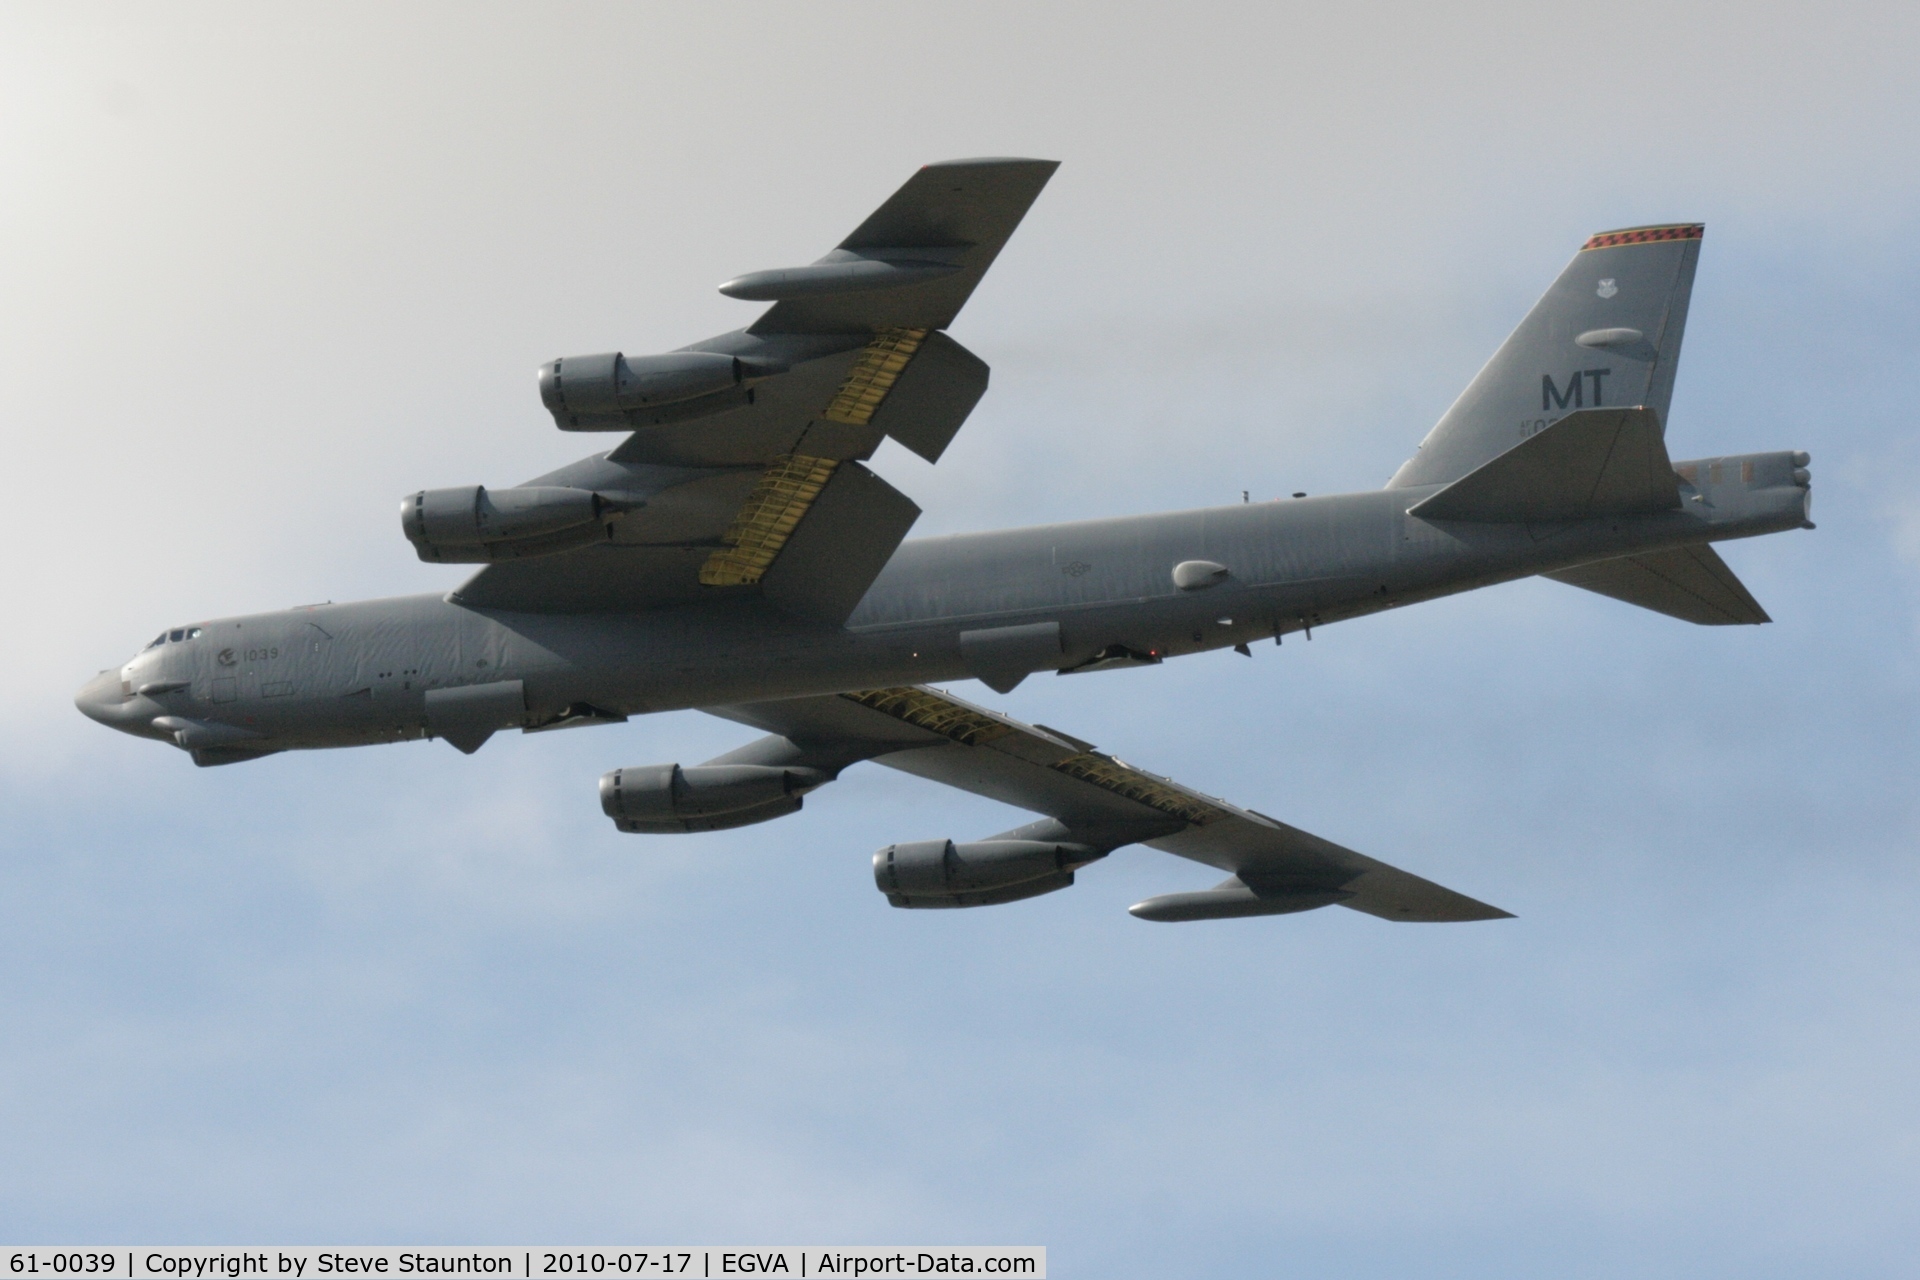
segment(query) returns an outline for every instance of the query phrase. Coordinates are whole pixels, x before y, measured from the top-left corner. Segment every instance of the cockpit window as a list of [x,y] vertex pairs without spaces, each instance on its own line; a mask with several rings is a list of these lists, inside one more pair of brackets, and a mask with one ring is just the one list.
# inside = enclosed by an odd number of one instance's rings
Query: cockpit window
[[160,634],[146,646],[147,650],[169,642],[178,642],[197,638],[204,634],[201,627],[191,627],[171,630]]

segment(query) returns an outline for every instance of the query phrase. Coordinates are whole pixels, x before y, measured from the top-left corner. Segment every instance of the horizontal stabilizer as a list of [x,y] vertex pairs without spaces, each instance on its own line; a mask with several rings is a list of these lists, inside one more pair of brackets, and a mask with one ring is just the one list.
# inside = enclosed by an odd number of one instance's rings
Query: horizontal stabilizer
[[1559,521],[1673,510],[1681,506],[1678,483],[1664,444],[1658,415],[1646,407],[1576,410],[1410,508],[1408,513],[1422,519],[1497,522]]
[[1699,545],[1652,553],[1604,560],[1542,576],[1700,625],[1763,624],[1772,620],[1711,546]]

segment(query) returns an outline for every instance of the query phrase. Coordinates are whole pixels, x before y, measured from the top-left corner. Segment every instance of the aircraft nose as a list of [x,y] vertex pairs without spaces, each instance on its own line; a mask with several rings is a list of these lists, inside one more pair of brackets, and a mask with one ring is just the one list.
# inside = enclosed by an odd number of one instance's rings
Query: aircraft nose
[[96,722],[119,728],[124,717],[120,714],[124,701],[118,671],[102,672],[84,684],[74,697],[75,705],[84,714]]

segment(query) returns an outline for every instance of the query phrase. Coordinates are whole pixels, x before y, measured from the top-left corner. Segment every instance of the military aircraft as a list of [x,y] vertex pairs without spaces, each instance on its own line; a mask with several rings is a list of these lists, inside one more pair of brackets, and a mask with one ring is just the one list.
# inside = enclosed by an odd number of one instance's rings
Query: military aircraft
[[887,437],[934,463],[987,389],[988,367],[945,332],[1058,165],[1034,159],[968,159],[923,167],[829,254],[811,265],[746,274],[719,286],[730,297],[773,304],[748,327],[662,355],[601,354],[557,359],[538,370],[539,395],[561,431],[623,433],[618,446],[517,486],[426,489],[402,502],[402,530],[423,561],[483,565],[454,592],[302,608],[170,627],[128,662],[87,682],[75,701],[93,720],[185,749],[199,766],[245,762],[279,751],[440,738],[469,754],[502,729],[543,732],[695,707],[767,735],[704,764],[617,768],[600,780],[602,808],[624,833],[707,832],[780,818],[855,763],[870,760],[1040,814],[1039,820],[978,841],[903,841],[873,856],[877,885],[895,907],[968,907],[1014,902],[1071,886],[1077,869],[1137,842],[1227,871],[1214,889],[1155,896],[1130,908],[1139,918],[1173,921],[1283,914],[1335,904],[1395,921],[1480,921],[1508,913],[1275,820],[1131,765],[1064,731],[1020,722],[930,686],[970,676],[1005,694],[1033,672],[1100,672],[1259,641],[1535,574],[1703,625],[1766,623],[1768,617],[1709,544],[1812,525],[1807,454],[1787,451],[1671,462],[1663,435],[1703,226],[1685,222],[1594,234],[1384,489],[905,542],[920,508],[863,464]]

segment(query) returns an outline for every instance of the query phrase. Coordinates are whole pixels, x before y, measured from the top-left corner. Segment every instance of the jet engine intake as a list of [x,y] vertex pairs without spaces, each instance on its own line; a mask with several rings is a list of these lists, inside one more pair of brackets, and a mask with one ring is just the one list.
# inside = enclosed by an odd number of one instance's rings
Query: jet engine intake
[[703,417],[749,403],[752,395],[742,384],[752,369],[735,356],[710,352],[682,352],[632,358],[615,352],[557,359],[539,369],[540,396],[560,429],[571,431],[624,430]]
[[959,844],[947,839],[896,844],[879,850],[872,858],[876,884],[893,906],[905,908],[953,908],[1002,904],[1071,887],[1075,870],[1105,856],[1105,852],[1086,845],[1050,841],[990,840]]
[[827,773],[812,768],[757,765],[704,765],[687,767],[671,764],[618,769],[603,775],[600,784],[602,809],[621,831],[642,834],[686,833],[727,829],[765,821],[801,810],[803,795],[831,780]]
[[530,486],[493,490],[477,485],[417,492],[402,502],[403,530],[423,561],[451,563],[488,563],[554,553],[607,540],[610,534],[604,517],[641,504],[581,489],[555,486]]

